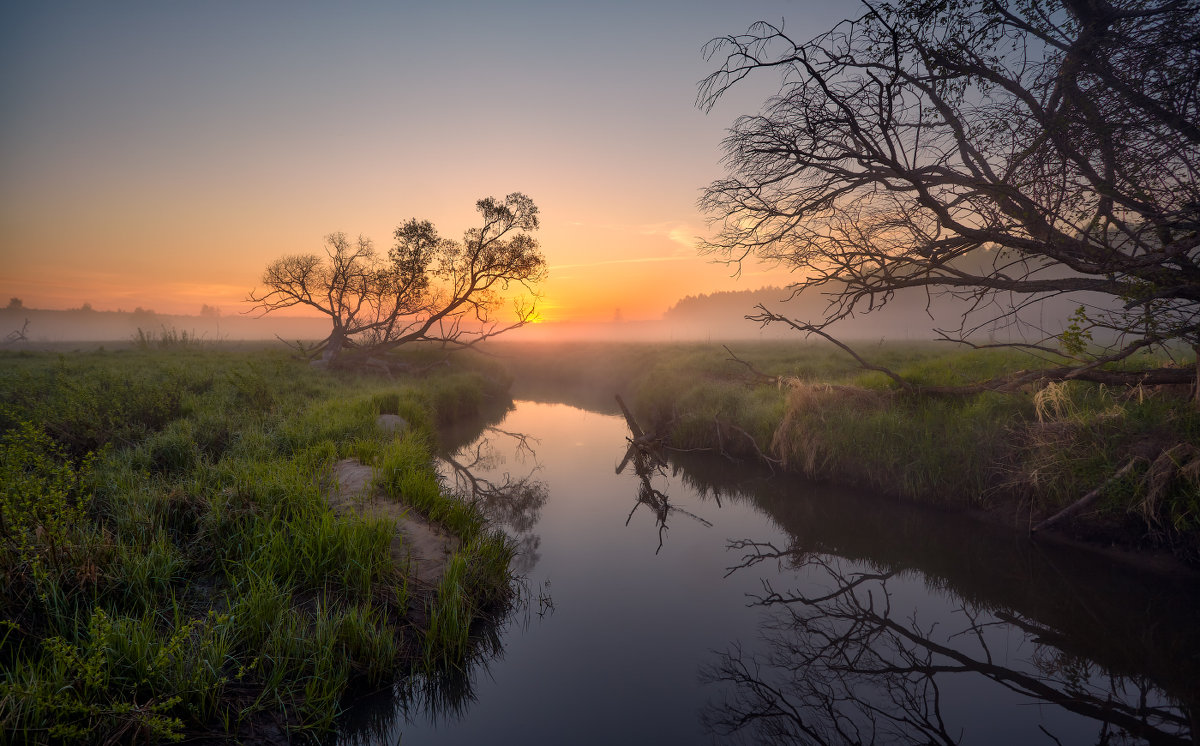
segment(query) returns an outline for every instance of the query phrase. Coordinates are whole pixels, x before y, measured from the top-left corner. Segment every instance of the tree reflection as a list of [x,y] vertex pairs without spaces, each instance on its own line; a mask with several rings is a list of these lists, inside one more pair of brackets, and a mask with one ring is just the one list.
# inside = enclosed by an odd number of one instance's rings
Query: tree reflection
[[[518,574],[528,573],[537,563],[539,556],[540,537],[531,531],[541,518],[541,511],[548,498],[548,485],[534,477],[540,468],[533,446],[537,441],[525,434],[507,431],[488,425],[475,441],[452,454],[442,455],[441,460],[446,464],[453,489],[462,499],[478,507],[494,525],[508,527],[517,546],[512,568]],[[511,443],[518,463],[528,468],[524,476],[515,477],[506,470],[497,478],[490,475],[500,471],[506,460],[497,444],[500,440]]]
[[[916,612],[901,605],[889,584],[898,582],[897,573],[863,570],[861,565],[821,555],[800,555],[762,543],[743,541],[730,546],[747,552],[737,570],[771,559],[792,564],[812,578],[816,593],[778,592],[765,580],[762,592],[751,603],[774,610],[765,626],[766,652],[749,654],[738,645],[719,655],[718,661],[704,671],[705,680],[732,685],[724,701],[708,706],[703,719],[712,733],[756,743],[842,744],[906,743],[915,744],[957,744],[966,734],[942,716],[945,698],[965,681],[955,674],[975,675],[1035,703],[1051,704],[1094,721],[1095,743],[1191,744],[1192,728],[1186,708],[1175,704],[1148,678],[1120,676],[1053,646],[1054,632],[1018,615],[991,611],[964,603],[938,621],[919,620]],[[1014,633],[1034,651],[1025,659],[1018,658],[1011,644]],[[1038,725],[1047,743],[1064,743],[1048,725]]]
[[635,432],[635,437],[627,440],[629,444],[625,456],[616,470],[617,475],[623,473],[626,467],[631,464],[639,481],[637,497],[626,521],[627,527],[640,506],[646,506],[654,516],[657,524],[659,541],[655,554],[661,552],[668,527],[668,519],[672,513],[679,513],[689,517],[708,527],[712,526],[711,522],[684,509],[671,504],[667,495],[653,486],[653,477],[666,475],[666,461],[662,456],[656,443],[648,440]]

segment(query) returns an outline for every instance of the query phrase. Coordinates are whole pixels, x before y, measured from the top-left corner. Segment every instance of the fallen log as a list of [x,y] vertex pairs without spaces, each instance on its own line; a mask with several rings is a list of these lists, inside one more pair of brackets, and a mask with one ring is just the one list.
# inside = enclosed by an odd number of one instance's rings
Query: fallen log
[[637,422],[618,393],[615,398],[625,418],[630,431],[633,437],[628,438],[629,446],[622,460],[615,470],[619,475],[631,461],[642,464],[637,458],[642,455],[651,468],[666,467],[666,462],[661,453],[663,439],[656,433],[646,433]]
[[1124,477],[1135,465],[1139,461],[1139,457],[1132,457],[1120,469],[1101,484],[1078,500],[1057,513],[1039,523],[1030,529],[1030,534],[1034,534],[1060,521],[1077,513],[1098,499],[1104,490],[1111,484]]
[[615,398],[623,414],[629,428],[634,437],[634,441],[644,439],[645,436],[643,431],[619,394],[616,394]]

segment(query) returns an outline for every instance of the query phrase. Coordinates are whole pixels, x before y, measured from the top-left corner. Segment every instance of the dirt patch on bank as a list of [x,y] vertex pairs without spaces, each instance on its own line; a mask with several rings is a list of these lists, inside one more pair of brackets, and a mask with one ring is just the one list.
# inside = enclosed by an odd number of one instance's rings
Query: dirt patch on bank
[[406,567],[418,584],[430,588],[435,587],[442,577],[448,559],[460,546],[459,540],[444,530],[412,512],[410,508],[390,498],[379,489],[373,487],[374,469],[354,459],[341,459],[333,465],[333,481],[325,496],[333,510],[340,515],[350,513],[366,517],[382,517],[396,522],[396,533],[391,544],[392,561],[399,567]]

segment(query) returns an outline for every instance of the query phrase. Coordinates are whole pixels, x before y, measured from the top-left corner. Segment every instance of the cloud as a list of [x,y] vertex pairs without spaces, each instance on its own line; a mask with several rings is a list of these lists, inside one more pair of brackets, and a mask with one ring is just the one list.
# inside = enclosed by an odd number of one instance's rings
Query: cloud
[[693,255],[697,248],[698,231],[692,226],[684,222],[666,222],[646,224],[591,224],[578,221],[567,221],[567,225],[594,230],[604,230],[648,236],[661,236],[678,245]]
[[643,226],[640,227],[640,231],[643,235],[662,236],[675,243],[685,248],[690,252],[696,252],[696,231],[690,226],[684,223],[663,223]]
[[[670,256],[648,257],[640,257],[624,259],[605,260],[596,262],[554,265],[549,268],[552,270],[567,269],[633,263],[664,262],[686,260],[696,258],[691,256],[669,255]],[[565,279],[561,277],[557,279]]]

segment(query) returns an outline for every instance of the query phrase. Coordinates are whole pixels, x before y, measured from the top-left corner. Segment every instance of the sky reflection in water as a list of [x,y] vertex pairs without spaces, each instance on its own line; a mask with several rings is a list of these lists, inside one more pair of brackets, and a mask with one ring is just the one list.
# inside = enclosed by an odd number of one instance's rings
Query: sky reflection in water
[[[487,448],[460,450],[455,459],[495,485],[530,477],[516,500],[499,504],[496,513],[529,551],[522,566],[531,590],[531,605],[509,622],[471,680],[397,710],[396,698],[355,709],[348,718],[345,742],[423,744],[520,743],[1043,743],[1095,743],[1122,729],[1136,742],[1189,743],[1187,716],[1159,687],[1196,702],[1197,614],[1193,586],[1152,579],[1094,557],[1038,546],[955,517],[904,508],[823,487],[737,473],[717,456],[689,456],[675,475],[642,468],[616,473],[628,436],[624,420],[559,404],[521,402],[488,437]],[[512,433],[526,434],[533,454],[522,452]]]

